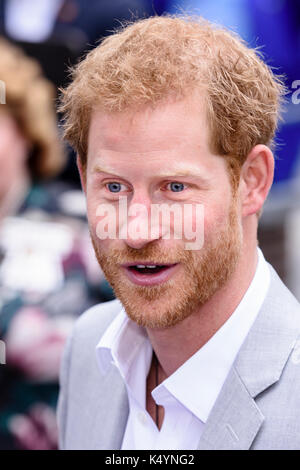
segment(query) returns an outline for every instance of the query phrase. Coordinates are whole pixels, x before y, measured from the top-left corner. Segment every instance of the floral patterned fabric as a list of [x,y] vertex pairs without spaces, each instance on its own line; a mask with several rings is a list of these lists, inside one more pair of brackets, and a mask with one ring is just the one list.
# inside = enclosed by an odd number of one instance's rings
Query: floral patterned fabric
[[67,192],[60,191],[58,187],[35,187],[30,193],[18,216],[5,220],[0,229],[0,339],[4,341],[6,346],[6,365],[0,365],[0,449],[57,449],[56,408],[59,388],[58,379],[60,361],[65,342],[76,318],[85,310],[94,304],[114,298],[114,294],[101,272],[94,257],[89,238],[87,226],[84,217],[71,216],[60,209],[59,198]]

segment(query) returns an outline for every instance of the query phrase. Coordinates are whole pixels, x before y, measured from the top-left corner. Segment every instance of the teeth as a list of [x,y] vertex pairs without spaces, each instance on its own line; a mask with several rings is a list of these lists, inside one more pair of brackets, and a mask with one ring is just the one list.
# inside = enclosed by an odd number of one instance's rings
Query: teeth
[[156,268],[156,265],[136,265],[137,268],[146,268],[144,267],[151,268]]

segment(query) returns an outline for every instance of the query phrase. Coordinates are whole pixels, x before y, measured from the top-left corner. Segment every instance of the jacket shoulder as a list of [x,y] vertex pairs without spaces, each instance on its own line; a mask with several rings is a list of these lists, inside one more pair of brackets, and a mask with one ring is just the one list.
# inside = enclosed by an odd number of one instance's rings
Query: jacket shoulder
[[[95,437],[88,427],[99,425],[94,420],[99,410],[99,397],[105,398],[108,393],[105,387],[105,381],[99,370],[98,364],[96,360],[96,346],[110,324],[122,309],[122,305],[118,299],[96,305],[84,312],[76,321],[65,348],[60,370],[60,390],[57,413],[60,449],[92,448],[91,443]],[[90,421],[87,415],[86,408],[88,402],[90,409]],[[122,384],[118,382],[120,393],[122,392]]]
[[106,330],[114,319],[120,312],[123,307],[121,303],[118,299],[115,299],[110,301],[95,305],[87,310],[76,320],[73,331],[73,336],[77,338],[80,337],[85,338],[85,341],[93,342],[94,337],[97,343]]

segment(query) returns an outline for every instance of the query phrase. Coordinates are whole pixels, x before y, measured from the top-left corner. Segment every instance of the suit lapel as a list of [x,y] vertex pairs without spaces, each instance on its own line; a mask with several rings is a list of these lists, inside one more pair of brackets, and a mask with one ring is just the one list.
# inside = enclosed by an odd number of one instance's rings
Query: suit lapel
[[218,399],[208,420],[201,438],[198,449],[203,450],[245,450],[249,449],[264,420],[264,417],[255,403],[255,402],[245,387],[236,370],[233,367],[222,390],[220,399]]
[[282,282],[273,268],[269,265],[271,272],[271,285],[264,303],[240,351],[209,416],[199,443],[198,449],[228,449],[245,450],[250,448],[264,420],[264,417],[254,400],[257,395],[278,381],[297,338],[299,325],[299,304]]

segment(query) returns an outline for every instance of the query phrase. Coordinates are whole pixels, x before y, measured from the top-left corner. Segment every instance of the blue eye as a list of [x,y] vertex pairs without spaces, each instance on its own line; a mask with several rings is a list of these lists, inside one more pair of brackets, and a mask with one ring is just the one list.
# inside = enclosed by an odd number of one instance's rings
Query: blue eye
[[175,182],[171,182],[173,183],[169,183],[171,187],[171,191],[176,192],[180,192],[184,190],[185,186],[183,183]]
[[120,191],[121,190],[121,186],[122,186],[120,183],[116,182],[111,182],[113,183],[108,183],[107,186],[109,190],[110,191],[116,193]]

